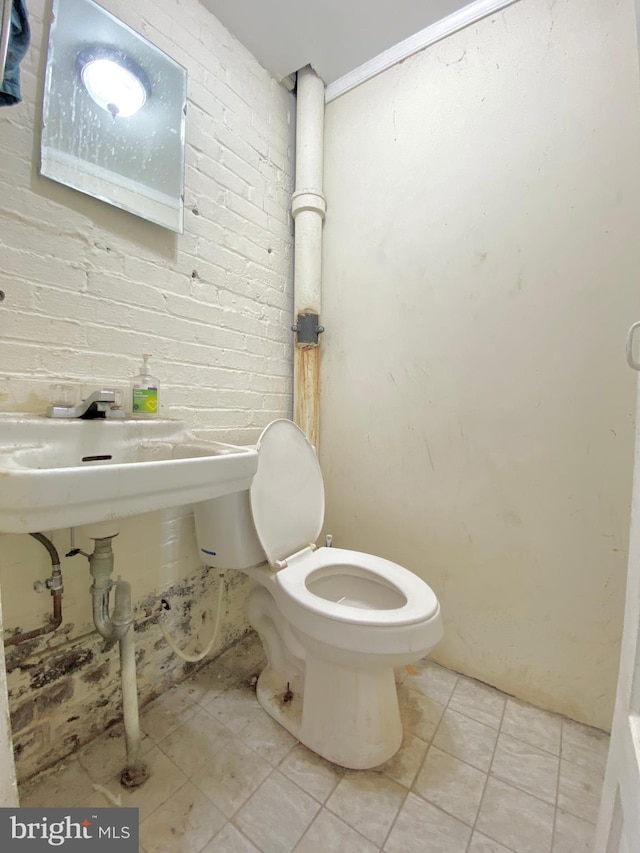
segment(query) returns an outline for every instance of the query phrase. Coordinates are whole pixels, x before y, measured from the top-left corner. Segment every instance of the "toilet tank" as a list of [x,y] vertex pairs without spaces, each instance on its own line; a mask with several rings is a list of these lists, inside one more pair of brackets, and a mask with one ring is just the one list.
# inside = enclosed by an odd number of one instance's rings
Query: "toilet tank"
[[245,569],[264,563],[266,558],[256,533],[251,512],[249,491],[245,490],[195,504],[194,509],[197,542],[203,564],[220,569]]

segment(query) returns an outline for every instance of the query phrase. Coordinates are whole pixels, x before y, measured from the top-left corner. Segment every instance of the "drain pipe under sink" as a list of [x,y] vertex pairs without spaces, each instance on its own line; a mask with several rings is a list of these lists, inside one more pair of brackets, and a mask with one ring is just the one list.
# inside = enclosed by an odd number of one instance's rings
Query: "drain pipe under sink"
[[321,272],[322,232],[326,209],[326,200],[323,194],[323,154],[325,89],[324,84],[310,65],[297,71],[297,81],[295,191],[292,196],[291,211],[295,224],[294,249],[294,324],[292,328],[295,333],[294,358],[294,420],[317,449],[319,440],[320,355],[319,335],[324,329],[319,325],[321,306]]
[[[95,539],[93,554],[84,554],[88,559],[93,582],[91,591],[94,624],[101,636],[108,640],[119,642],[122,693],[127,763],[121,774],[121,784],[127,788],[137,788],[149,777],[149,768],[141,759],[141,737],[139,717],[135,656],[134,623],[130,583],[119,579],[115,583],[110,579],[114,566],[114,558],[111,541],[113,537]],[[109,615],[110,590],[114,585],[115,589],[113,616]]]

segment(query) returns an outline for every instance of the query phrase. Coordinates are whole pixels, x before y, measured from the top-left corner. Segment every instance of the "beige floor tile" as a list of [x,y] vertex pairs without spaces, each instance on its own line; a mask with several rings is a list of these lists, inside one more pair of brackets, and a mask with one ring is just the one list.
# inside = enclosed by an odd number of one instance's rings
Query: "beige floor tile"
[[229,818],[236,812],[267,777],[272,769],[268,763],[238,739],[234,739],[228,746],[213,755],[207,765],[192,775],[192,782]]
[[92,780],[77,758],[73,758],[62,762],[54,767],[21,784],[19,788],[19,799],[21,807],[74,807],[84,800],[92,789]]
[[398,688],[398,696],[401,720],[404,730],[418,737],[428,744],[431,740],[445,711],[445,705],[438,702],[426,696],[418,690],[411,689],[404,684]]
[[199,707],[196,713],[180,726],[159,742],[158,746],[188,777],[192,776],[210,761],[214,755],[230,744],[233,739],[233,734],[228,728],[224,726],[203,709]]
[[407,793],[405,788],[394,781],[375,771],[348,771],[326,803],[330,810],[375,844],[382,845]]
[[131,790],[124,789],[120,784],[119,774],[103,785],[112,801],[117,800],[122,807],[138,808],[141,822],[180,789],[188,781],[185,775],[159,748],[155,747],[144,756],[144,760],[148,763],[150,774],[148,779],[141,787]]
[[473,833],[470,844],[468,849],[468,853],[512,853],[509,849],[476,831]]
[[534,746],[556,755],[560,755],[560,745],[562,722],[562,718],[555,715],[510,698],[507,702],[501,731]]
[[378,847],[366,839],[328,810],[323,808],[304,835],[295,849],[295,853],[328,853],[332,851],[342,851],[342,853],[377,853]]
[[602,784],[602,774],[561,759],[560,766],[560,772],[557,804],[559,808],[587,821],[595,824],[597,820]]
[[260,853],[257,847],[251,842],[237,829],[232,825],[228,823],[200,853]]
[[549,853],[551,847],[554,813],[554,807],[497,779],[490,777],[487,783],[476,826],[478,831],[518,853]]
[[417,690],[442,705],[447,705],[456,685],[458,675],[429,660],[424,660],[406,668],[407,673],[403,680],[402,685],[408,689]]
[[320,808],[320,804],[278,771],[274,771],[253,794],[234,817],[234,824],[264,853],[290,853],[307,829]]
[[199,851],[221,828],[226,823],[225,818],[197,788],[188,782],[140,824],[140,839],[148,853],[187,853],[187,851]]
[[261,712],[238,733],[238,737],[272,765],[277,766],[297,743],[296,739],[282,726],[277,722],[265,711],[261,708]]
[[566,760],[593,771],[598,772],[604,777],[609,746],[609,736],[601,731],[570,720],[564,720],[562,730],[562,758]]
[[452,710],[447,709],[443,716],[433,741],[433,745],[450,754],[483,771],[488,771],[493,755],[498,733],[495,729],[481,723]]
[[217,658],[217,662],[231,673],[236,673],[246,677],[257,675],[266,667],[266,657],[261,642],[255,633],[251,632]]
[[439,853],[464,853],[472,831],[469,827],[410,792],[403,806],[383,848],[386,853]]
[[209,665],[198,671],[188,678],[184,683],[188,693],[197,703],[202,704],[207,701],[211,701],[232,686],[237,686],[243,678],[240,674],[230,672],[215,660]]
[[[259,707],[251,683],[264,664],[263,650],[253,634],[185,681],[142,710],[143,752],[151,768],[151,778],[137,791],[125,791],[118,782],[126,756],[121,726],[112,728],[60,765],[21,785],[21,806],[100,807],[119,805],[140,808],[141,853],[290,853],[374,853],[383,845],[387,853],[590,853],[608,747],[607,734],[518,702],[483,684],[448,671],[428,660],[396,671],[396,678],[405,734],[398,754],[374,771],[347,771],[326,761],[295,740]],[[558,809],[551,804],[558,784]]]
[[595,832],[594,825],[558,808],[556,817],[552,853],[588,853],[592,848]]
[[[82,801],[77,804],[78,807],[87,808],[96,808],[119,807],[121,806],[121,798],[109,799],[102,794],[101,791],[103,787],[101,783],[94,783],[94,788]],[[110,792],[107,790],[110,796]]]
[[211,700],[201,701],[202,706],[220,722],[236,734],[262,714],[266,713],[258,704],[254,690],[244,685],[231,687]]
[[409,732],[405,732],[401,746],[397,753],[388,761],[376,769],[405,787],[410,788],[425,757],[428,748],[427,743]]
[[171,688],[154,701],[145,706],[140,715],[140,725],[143,731],[157,743],[181,725],[198,710],[198,706],[189,692],[189,688],[182,685],[178,685]]
[[297,744],[289,753],[280,765],[279,770],[304,790],[323,804],[333,791],[344,774],[344,769],[322,758],[302,744]]
[[491,727],[498,729],[501,723],[504,710],[506,696],[493,688],[469,678],[460,675],[450,699],[448,707]]
[[414,791],[427,800],[458,819],[470,825],[475,821],[486,781],[486,774],[454,757],[432,746],[414,784]]
[[[122,772],[126,765],[126,744],[123,724],[118,724],[108,729],[101,735],[81,748],[78,753],[78,759],[91,778],[93,782],[102,782]],[[144,755],[155,746],[154,741],[142,732],[141,743],[141,755]]]
[[516,787],[553,805],[556,801],[558,782],[559,759],[551,754],[501,732],[499,736],[490,774]]

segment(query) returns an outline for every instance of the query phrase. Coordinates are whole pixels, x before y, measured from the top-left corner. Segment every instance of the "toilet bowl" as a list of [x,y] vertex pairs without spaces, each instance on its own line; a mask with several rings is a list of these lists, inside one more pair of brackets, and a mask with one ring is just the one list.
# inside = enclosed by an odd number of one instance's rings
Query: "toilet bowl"
[[266,649],[267,665],[257,681],[257,698],[264,709],[306,746],[333,763],[356,769],[374,768],[394,756],[403,738],[393,668],[423,659],[440,640],[443,632],[439,603],[431,588],[412,572],[386,559],[351,550],[314,546],[324,520],[324,485],[315,451],[302,431],[293,422],[283,419],[272,422],[263,432],[258,443],[258,469],[249,493],[234,494],[199,504],[195,508],[196,533],[204,562],[217,568],[243,570],[257,582],[248,599],[248,617]]

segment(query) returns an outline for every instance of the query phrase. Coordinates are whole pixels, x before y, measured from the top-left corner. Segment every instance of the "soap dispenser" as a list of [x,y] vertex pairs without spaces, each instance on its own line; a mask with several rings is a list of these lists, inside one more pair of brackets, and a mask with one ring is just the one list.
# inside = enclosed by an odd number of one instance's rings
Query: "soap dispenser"
[[158,398],[159,384],[157,379],[150,374],[149,362],[150,354],[143,354],[143,360],[140,366],[140,374],[132,378],[132,411],[133,417],[143,417],[145,418],[156,417],[158,413]]

